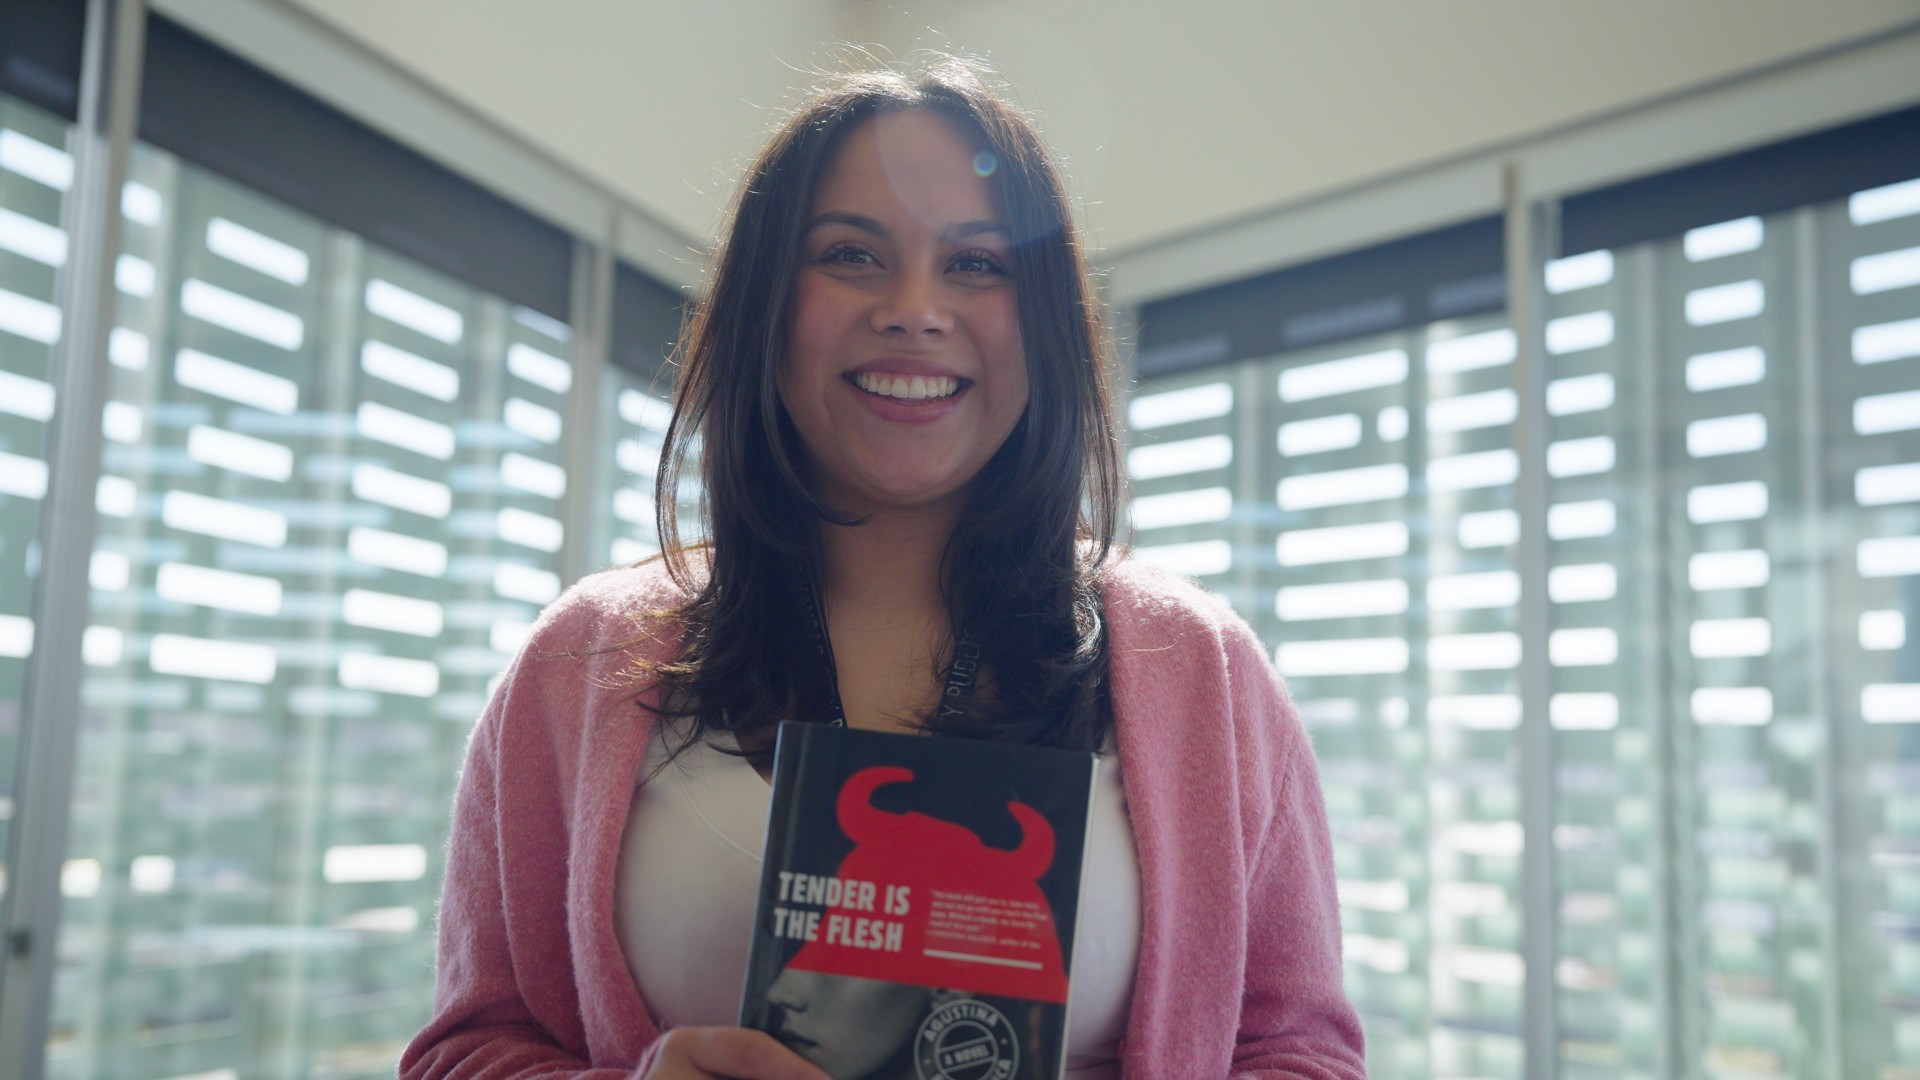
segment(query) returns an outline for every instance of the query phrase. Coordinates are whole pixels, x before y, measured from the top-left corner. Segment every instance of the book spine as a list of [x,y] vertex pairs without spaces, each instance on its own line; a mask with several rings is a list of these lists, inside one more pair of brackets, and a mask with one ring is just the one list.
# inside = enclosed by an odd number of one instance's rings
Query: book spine
[[742,990],[740,1026],[771,1031],[774,1018],[769,1015],[764,994],[754,994],[755,987],[766,987],[771,981],[761,977],[763,969],[775,960],[769,953],[777,948],[775,939],[760,922],[768,909],[766,898],[775,894],[779,871],[791,863],[801,821],[793,809],[797,801],[794,794],[806,771],[802,766],[809,754],[817,727],[811,724],[782,723],[777,731],[770,811],[762,859],[762,872],[756,904],[749,959]]
[[[1081,838],[1080,863],[1074,886],[1074,916],[1071,935],[1062,944],[1070,985],[1076,977],[1072,964],[1074,950],[1084,925],[1086,901],[1086,872],[1091,859],[1092,834],[1094,819],[1094,803],[1098,790],[1100,760],[1097,755],[1087,754],[1085,762],[1086,774],[1086,799],[1080,823]],[[1058,1055],[1047,1075],[1054,1078],[1064,1077],[1068,1050],[1066,1032],[1070,1029],[1073,997],[1070,989],[1068,1002],[1061,1006],[1058,1028],[1059,1032]]]

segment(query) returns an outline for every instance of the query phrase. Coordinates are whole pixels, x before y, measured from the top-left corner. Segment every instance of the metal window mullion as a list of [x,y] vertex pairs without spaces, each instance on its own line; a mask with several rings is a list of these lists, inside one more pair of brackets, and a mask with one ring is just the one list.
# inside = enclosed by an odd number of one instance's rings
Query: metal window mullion
[[1231,570],[1221,583],[1232,589],[1234,596],[1247,598],[1250,605],[1244,613],[1251,621],[1256,614],[1275,614],[1277,568],[1273,538],[1262,544],[1262,529],[1271,531],[1266,507],[1278,508],[1268,471],[1258,466],[1277,457],[1275,438],[1280,422],[1277,394],[1267,367],[1257,361],[1238,362],[1227,379],[1234,395],[1232,411],[1225,423],[1235,442],[1232,482],[1234,509],[1225,534],[1231,547]]
[[1821,947],[1821,1004],[1824,1074],[1833,1080],[1846,1077],[1843,994],[1848,982],[1843,961],[1843,878],[1842,785],[1849,781],[1840,764],[1842,725],[1847,714],[1836,694],[1830,653],[1833,637],[1828,576],[1834,569],[1824,527],[1829,514],[1824,454],[1825,440],[1821,321],[1823,297],[1817,208],[1804,206],[1791,215],[1793,288],[1798,303],[1794,313],[1798,356],[1798,440],[1800,479],[1800,512],[1796,526],[1804,586],[1805,609],[1816,622],[1807,639],[1808,704],[1815,714],[1808,719],[1822,728],[1814,779],[1820,838],[1815,857],[1822,901],[1819,928]]
[[[1418,731],[1418,740],[1404,744],[1419,751],[1408,772],[1410,782],[1418,785],[1419,835],[1409,846],[1421,853],[1418,878],[1409,888],[1409,906],[1422,914],[1417,976],[1420,991],[1418,1011],[1410,1020],[1421,1043],[1420,1062],[1430,1076],[1438,1056],[1439,1015],[1434,961],[1444,924],[1433,902],[1434,886],[1447,860],[1437,842],[1436,809],[1440,802],[1434,738],[1428,704],[1433,690],[1427,650],[1433,635],[1433,614],[1429,604],[1411,602],[1400,623],[1409,648],[1409,662],[1400,687],[1408,705],[1409,731]],[[1400,457],[1413,477],[1419,478],[1404,506],[1410,521],[1434,521],[1433,501],[1426,477],[1433,446],[1426,420],[1433,395],[1430,372],[1424,360],[1424,330],[1405,332],[1401,338],[1413,358],[1398,403],[1407,413],[1406,433],[1398,443]],[[1412,529],[1407,552],[1395,561],[1393,572],[1408,584],[1410,593],[1432,578],[1436,534],[1434,529]]]
[[[1103,280],[1098,284],[1101,302],[1106,305],[1107,317],[1113,344],[1110,364],[1112,423],[1116,432],[1115,451],[1118,485],[1114,543],[1130,550],[1136,542],[1131,523],[1131,505],[1134,494],[1126,467],[1127,455],[1140,441],[1133,429],[1129,411],[1130,402],[1142,389],[1137,363],[1137,343],[1140,326],[1137,307],[1115,301],[1108,283]],[[1238,410],[1243,404],[1236,400],[1233,407]]]
[[15,781],[17,809],[12,825],[10,877],[5,914],[6,959],[0,977],[0,1076],[37,1080],[43,1071],[61,901],[60,876],[66,852],[80,721],[83,637],[90,601],[89,567],[97,523],[95,499],[102,454],[101,414],[109,372],[105,344],[111,328],[116,297],[113,268],[120,248],[120,200],[137,113],[146,13],[144,0],[88,0],[81,78],[79,120],[74,132],[75,179],[61,211],[71,254],[55,285],[63,330],[51,359],[57,406],[47,428],[48,483],[37,528],[40,564],[33,591],[34,648],[27,664],[21,707],[22,722]]
[[1527,195],[1519,164],[1509,163],[1504,172],[1507,309],[1518,346],[1513,378],[1520,405],[1513,433],[1520,464],[1514,497],[1521,524],[1514,562],[1522,583],[1517,622],[1523,645],[1519,682],[1523,721],[1519,733],[1520,820],[1524,838],[1520,891],[1522,950],[1525,976],[1522,1024],[1526,1076],[1539,1080],[1551,1080],[1558,1072],[1553,820],[1553,739],[1548,710],[1551,672],[1547,650],[1551,614],[1546,587],[1550,550],[1546,527],[1548,498],[1544,276],[1556,228],[1557,202],[1532,203]]
[[596,521],[606,512],[607,492],[602,482],[608,464],[602,461],[604,410],[602,398],[610,361],[614,267],[613,254],[613,227],[611,221],[599,242],[575,241],[570,297],[572,334],[570,356],[574,375],[566,406],[561,448],[568,481],[560,512],[565,525],[558,570],[567,585],[608,564],[602,530],[595,528]]
[[1644,682],[1631,698],[1646,718],[1652,736],[1654,821],[1653,893],[1656,898],[1654,943],[1657,971],[1653,978],[1656,1077],[1695,1076],[1684,1066],[1691,1045],[1687,988],[1696,985],[1686,961],[1688,940],[1684,928],[1684,876],[1678,861],[1688,849],[1687,807],[1681,805],[1677,777],[1683,774],[1681,738],[1687,717],[1673,708],[1675,669],[1667,647],[1674,620],[1671,590],[1665,586],[1673,546],[1667,512],[1672,503],[1667,485],[1662,424],[1660,311],[1654,251],[1623,252],[1619,310],[1632,328],[1633,420],[1627,430],[1636,432],[1639,469],[1630,486],[1642,511],[1631,516],[1632,530],[1619,556],[1621,568],[1635,583],[1633,609],[1638,625],[1655,628],[1640,644]]

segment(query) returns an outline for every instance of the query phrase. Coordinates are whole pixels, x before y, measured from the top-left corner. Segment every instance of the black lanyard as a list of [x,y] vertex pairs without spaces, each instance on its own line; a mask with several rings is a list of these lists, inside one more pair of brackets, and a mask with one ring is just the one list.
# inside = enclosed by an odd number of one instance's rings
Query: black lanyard
[[[956,640],[953,659],[948,667],[938,715],[942,720],[963,716],[976,688],[982,650],[979,644],[963,632]],[[814,584],[810,577],[801,591],[801,601],[826,679],[830,726],[848,727],[838,685],[838,675],[830,639],[826,631],[820,601]]]

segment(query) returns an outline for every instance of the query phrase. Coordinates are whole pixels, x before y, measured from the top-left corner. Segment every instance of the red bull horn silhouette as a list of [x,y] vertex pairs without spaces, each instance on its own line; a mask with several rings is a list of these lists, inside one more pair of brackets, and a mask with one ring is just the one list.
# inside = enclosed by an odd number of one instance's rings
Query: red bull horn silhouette
[[863,768],[845,782],[835,803],[838,825],[855,846],[831,879],[793,873],[782,882],[782,898],[803,903],[783,906],[790,913],[810,899],[823,903],[825,913],[789,966],[807,970],[1059,1003],[1066,1002],[1068,982],[1053,914],[1038,881],[1055,859],[1055,836],[1044,815],[1015,800],[1006,806],[1021,828],[1021,844],[1011,851],[990,847],[968,828],[918,812],[893,813],[872,805],[873,792],[887,784],[912,782],[915,772],[895,765]]

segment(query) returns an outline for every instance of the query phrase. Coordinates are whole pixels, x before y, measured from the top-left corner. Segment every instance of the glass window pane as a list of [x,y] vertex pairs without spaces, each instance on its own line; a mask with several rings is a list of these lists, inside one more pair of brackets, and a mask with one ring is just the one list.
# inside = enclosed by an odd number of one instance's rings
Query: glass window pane
[[[673,367],[661,367],[645,375],[619,363],[606,367],[607,391],[600,406],[599,447],[590,549],[608,565],[628,564],[653,556],[661,550],[655,513],[655,485],[667,428],[672,416]],[[698,511],[702,490],[697,446],[684,467],[677,483],[678,523],[682,542],[697,542],[702,534]],[[647,321],[664,326],[668,322],[654,286],[616,291],[616,303],[629,302],[641,309],[628,315],[616,315],[616,321]],[[652,361],[658,346],[647,337],[643,357]],[[621,274],[640,282],[637,272],[622,269]]]
[[1833,776],[1840,950],[1830,967],[1846,974],[1840,1000],[1842,1055],[1848,1075],[1920,1075],[1920,877],[1920,274],[1920,177],[1865,192],[1805,214],[1814,245],[1818,347],[1821,358],[1819,427],[1822,539],[1826,558],[1829,620],[1798,616],[1813,625],[1797,629],[1796,637],[1818,634],[1830,643],[1832,680],[1820,709],[1830,715],[1834,739]]
[[1313,734],[1329,804],[1341,889],[1349,992],[1366,1023],[1372,1076],[1520,1076],[1519,795],[1510,751],[1519,716],[1515,485],[1513,336],[1497,318],[1482,315],[1147,382],[1128,401],[1135,555],[1163,563],[1227,596],[1269,644]]
[[[1127,520],[1132,530],[1135,557],[1200,580],[1224,592],[1234,586],[1236,531],[1235,492],[1240,476],[1252,474],[1236,457],[1236,382],[1246,382],[1247,373],[1217,370],[1196,375],[1177,375],[1151,381],[1138,387],[1127,404],[1126,419],[1134,435],[1125,465],[1133,493]],[[1242,566],[1248,554],[1240,551]]]
[[1554,973],[1563,1075],[1596,1078],[1665,1075],[1666,1041],[1677,1027],[1666,1011],[1671,968],[1665,913],[1669,908],[1667,805],[1661,785],[1671,766],[1665,747],[1667,702],[1661,690],[1666,639],[1657,611],[1665,590],[1655,551],[1663,518],[1657,491],[1663,447],[1644,416],[1659,389],[1653,356],[1646,348],[1646,315],[1628,303],[1639,267],[1603,250],[1548,265],[1548,438],[1552,447],[1604,447],[1587,469],[1548,471],[1549,710],[1556,757],[1554,823],[1558,935]]
[[435,910],[452,787],[472,721],[541,607],[559,593],[560,501],[569,482],[552,416],[564,414],[572,380],[567,326],[452,280],[147,146],[135,146],[120,284],[79,760],[48,1064],[49,1077],[385,1075],[432,1005]]
[[665,431],[671,416],[670,387],[661,379],[643,378],[619,366],[606,369],[608,389],[602,408],[603,445],[599,456],[604,478],[601,503],[596,509],[595,523],[600,533],[592,550],[609,565],[627,564],[652,556],[660,550],[655,514],[655,483]]
[[[1514,769],[1517,727],[1544,721],[1554,734],[1555,992],[1563,1077],[1763,1076],[1920,1074],[1920,1031],[1911,1020],[1920,969],[1920,666],[1912,635],[1920,610],[1920,180],[1790,212],[1729,221],[1627,249],[1584,253],[1547,266],[1547,580],[1522,582],[1516,572],[1514,337],[1493,318],[1448,322],[1147,382],[1130,401],[1135,540],[1143,557],[1179,551],[1182,571],[1225,594],[1273,646],[1321,758],[1340,876],[1349,991],[1367,1026],[1373,1076],[1521,1076],[1522,975],[1517,886],[1524,841]],[[1545,642],[1519,641],[1515,605],[1527,588],[1546,589],[1552,619]],[[1547,716],[1524,717],[1517,683],[1522,661],[1548,669]]]
[[[1560,777],[1555,836],[1561,893],[1559,988],[1565,1062],[1580,1075],[1801,1075],[1894,1076],[1920,1069],[1920,1044],[1909,1006],[1920,992],[1912,794],[1920,788],[1916,653],[1905,635],[1916,611],[1920,537],[1920,290],[1901,267],[1919,243],[1920,183],[1905,183],[1794,211],[1709,225],[1667,240],[1581,256],[1550,268],[1554,327],[1605,317],[1619,323],[1612,339],[1556,352],[1549,401],[1556,444],[1613,439],[1615,468],[1552,479],[1555,510],[1609,503],[1616,511],[1553,538],[1554,637],[1595,653],[1610,633],[1620,652],[1606,663],[1554,663],[1552,707]],[[1606,271],[1555,289],[1580,262]]]
[[10,839],[23,678],[35,637],[31,611],[39,513],[47,482],[45,439],[55,400],[50,371],[51,355],[61,329],[55,300],[55,276],[66,260],[67,242],[60,218],[65,193],[72,184],[73,162],[66,148],[70,126],[64,120],[0,95],[0,897],[10,878]]

